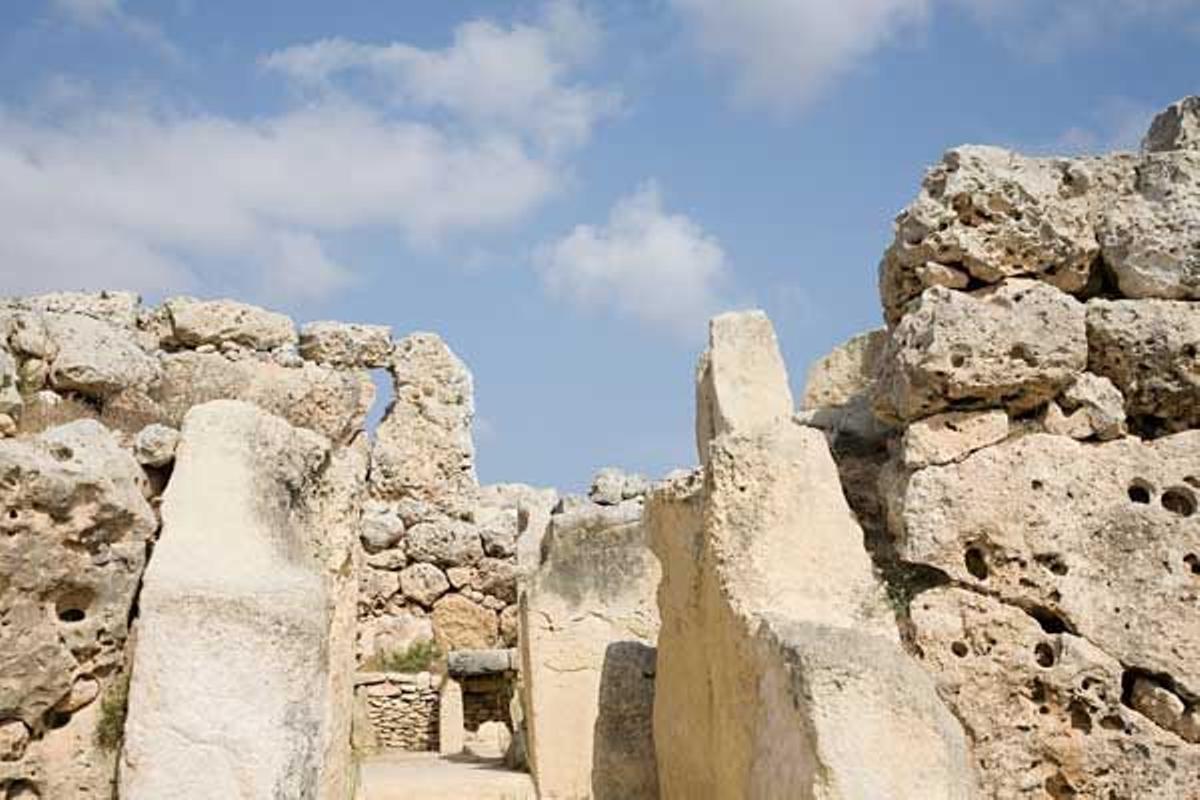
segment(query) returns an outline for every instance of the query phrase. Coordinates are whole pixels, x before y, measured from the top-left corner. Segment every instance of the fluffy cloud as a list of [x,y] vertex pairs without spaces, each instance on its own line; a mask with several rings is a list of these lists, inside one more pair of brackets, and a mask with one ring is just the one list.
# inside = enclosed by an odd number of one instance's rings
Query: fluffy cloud
[[545,285],[552,293],[585,307],[612,309],[619,313],[691,338],[702,330],[703,321],[719,307],[721,287],[727,276],[726,256],[719,243],[686,215],[664,212],[659,187],[650,181],[615,203],[605,226],[577,225],[567,236],[539,248],[537,258]]
[[582,144],[599,118],[615,111],[620,101],[616,93],[568,83],[569,69],[587,60],[598,45],[599,32],[593,21],[573,3],[561,2],[548,6],[540,25],[517,24],[506,28],[486,20],[476,20],[457,27],[451,46],[441,50],[427,50],[396,42],[384,45],[364,44],[336,38],[295,46],[271,54],[262,61],[267,68],[282,72],[308,88],[326,91],[337,87],[337,79],[363,72],[384,87],[388,99],[397,105],[447,111],[483,130],[501,129],[531,136],[540,144],[555,149]]
[[961,13],[1026,56],[1050,59],[1073,47],[1096,43],[1106,36],[1119,36],[1124,25],[1140,20],[1169,21],[1186,29],[1200,30],[1200,0],[932,0],[755,0],[746,3],[727,0],[668,0],[684,20],[699,47],[709,55],[732,66],[741,98],[783,111],[802,107],[880,48],[921,26],[933,14]]
[[[450,50],[431,53],[408,48],[409,56],[432,65],[404,78],[405,91],[415,93],[458,86],[460,97],[444,101],[437,115],[393,107],[347,91],[325,91],[275,115],[253,119],[98,103],[78,91],[20,109],[0,107],[0,211],[7,232],[0,240],[0,276],[7,292],[120,285],[152,293],[181,290],[246,292],[303,299],[320,297],[352,280],[352,272],[327,251],[330,235],[367,228],[391,228],[418,246],[431,246],[452,235],[464,237],[517,224],[559,188],[567,171],[563,142],[583,140],[597,116],[590,113],[575,117],[550,103],[533,127],[520,129],[517,111],[496,111],[469,97],[472,78],[496,91],[506,85],[494,72],[508,51],[519,65],[535,50],[545,57],[541,83],[532,78],[536,65],[523,73],[536,87],[521,101],[531,109],[544,99],[592,97],[591,89],[565,85],[569,64],[549,42],[550,31],[558,30],[580,58],[590,22],[563,8],[546,16],[542,26],[519,26],[506,30],[482,21],[463,28],[494,33],[487,59],[473,61],[458,51],[469,36],[462,32]],[[268,57],[267,62],[298,76],[297,58],[322,50],[311,45]],[[103,14],[118,4],[101,0],[61,0]]]
[[784,110],[801,106],[867,56],[908,27],[925,19],[931,0],[841,0],[835,4],[824,0],[755,0],[751,2],[731,2],[727,0],[669,0],[692,29],[700,48],[716,58],[734,63],[739,93],[744,99]]

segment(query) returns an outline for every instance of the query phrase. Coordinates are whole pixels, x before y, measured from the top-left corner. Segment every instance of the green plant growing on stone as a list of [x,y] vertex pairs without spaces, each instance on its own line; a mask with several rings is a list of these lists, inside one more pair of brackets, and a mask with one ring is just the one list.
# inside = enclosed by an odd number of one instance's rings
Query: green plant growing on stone
[[122,742],[128,706],[129,679],[127,675],[120,675],[104,694],[101,700],[100,712],[94,736],[95,744],[104,752],[112,752],[119,748]]
[[415,642],[405,650],[376,655],[375,666],[379,671],[409,673],[426,671],[440,658],[441,654],[437,644],[431,640]]

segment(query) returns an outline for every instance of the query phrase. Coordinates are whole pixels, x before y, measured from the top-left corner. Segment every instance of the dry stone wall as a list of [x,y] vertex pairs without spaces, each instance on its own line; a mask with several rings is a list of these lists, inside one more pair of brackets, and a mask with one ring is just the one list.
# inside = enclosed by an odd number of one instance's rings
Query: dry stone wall
[[[1141,153],[1070,159],[1031,158],[995,148],[953,149],[927,176],[917,199],[897,217],[896,236],[880,267],[881,298],[889,328],[874,370],[859,370],[861,345],[852,342],[825,360],[844,391],[829,403],[820,387],[802,421],[825,429],[879,572],[887,581],[907,648],[922,665],[968,735],[983,797],[1004,798],[1188,798],[1195,793],[1200,768],[1197,605],[1200,600],[1197,407],[1200,378],[1200,153],[1194,135],[1200,124],[1200,103],[1191,97],[1156,118]],[[880,424],[871,432],[849,423],[863,402],[872,403]]]

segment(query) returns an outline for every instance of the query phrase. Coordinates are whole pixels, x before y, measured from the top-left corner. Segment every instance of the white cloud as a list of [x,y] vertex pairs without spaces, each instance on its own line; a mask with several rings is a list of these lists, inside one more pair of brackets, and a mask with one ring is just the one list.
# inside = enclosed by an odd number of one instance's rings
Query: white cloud
[[710,55],[734,64],[739,92],[744,99],[782,110],[794,109],[812,100],[828,85],[855,67],[862,59],[912,25],[925,19],[932,0],[773,0],[738,2],[727,0],[669,0],[692,29],[700,47]]
[[328,91],[337,87],[336,81],[360,72],[378,81],[386,90],[391,101],[399,105],[448,111],[478,128],[528,134],[541,144],[554,149],[582,144],[599,118],[615,112],[620,98],[613,92],[567,83],[566,78],[571,68],[587,61],[597,46],[600,34],[595,22],[571,2],[558,2],[547,6],[540,24],[516,24],[505,28],[485,19],[461,24],[455,31],[452,44],[443,50],[428,50],[397,42],[377,46],[336,38],[285,48],[262,59],[265,67],[282,72],[309,89]]
[[980,25],[998,36],[1008,45],[1025,56],[1042,60],[1053,60],[1069,49],[1096,44],[1108,36],[1120,36],[1129,24],[1170,21],[1184,28],[1200,24],[1200,0],[1059,0],[1049,3],[1038,0],[952,0],[967,7]]
[[634,193],[615,202],[605,226],[577,225],[567,236],[541,247],[536,257],[545,285],[552,293],[585,307],[607,308],[653,325],[663,326],[688,338],[703,331],[703,321],[720,307],[720,291],[728,273],[726,256],[719,243],[686,215],[664,212],[659,187],[652,181],[639,186]]
[[[583,58],[598,32],[572,5],[549,6],[541,26],[516,26],[506,30],[484,21],[461,27],[455,46],[436,54],[392,44],[417,59],[405,89],[424,98],[417,109],[370,102],[369,96],[345,90],[320,92],[277,114],[254,119],[164,110],[140,97],[128,104],[97,98],[87,85],[61,77],[47,84],[43,96],[21,109],[0,105],[0,212],[7,234],[0,238],[0,285],[12,292],[119,286],[150,292],[222,290],[305,299],[321,297],[353,280],[352,271],[329,252],[332,235],[364,229],[393,229],[418,247],[437,246],[452,235],[469,250],[472,236],[516,225],[561,187],[569,170],[566,145],[584,139],[597,118],[591,99],[605,93],[568,84],[571,63],[562,52]],[[114,0],[58,0],[80,25],[123,12]],[[303,75],[305,59],[324,59],[325,45],[304,45],[267,58],[292,76]],[[508,93],[510,105],[488,106],[488,92]],[[371,47],[345,42],[337,48],[370,52]],[[506,52],[516,60],[505,78]],[[430,114],[434,96],[447,98]]]
[[703,52],[732,66],[740,98],[778,110],[794,110],[805,105],[879,49],[914,31],[920,32],[931,15],[965,11],[969,19],[1027,57],[1054,59],[1070,48],[1097,44],[1110,36],[1119,37],[1126,26],[1138,22],[1169,22],[1183,30],[1200,30],[1200,0],[837,0],[669,0]]
[[138,16],[127,13],[121,6],[121,0],[50,0],[50,5],[56,13],[77,25],[93,28],[109,28],[120,32],[158,51],[160,55],[173,60],[182,60],[182,53],[157,24]]

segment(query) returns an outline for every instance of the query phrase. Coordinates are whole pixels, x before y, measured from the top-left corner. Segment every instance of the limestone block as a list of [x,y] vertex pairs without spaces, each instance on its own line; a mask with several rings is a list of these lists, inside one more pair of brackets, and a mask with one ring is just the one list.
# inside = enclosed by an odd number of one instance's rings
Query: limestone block
[[94,293],[84,292],[61,292],[8,300],[17,308],[48,314],[74,314],[104,321],[119,327],[132,328],[137,324],[140,307],[140,298],[136,293],[123,291],[103,291]]
[[305,324],[300,331],[299,351],[304,358],[337,367],[356,368],[379,368],[386,367],[393,348],[390,326],[370,325],[325,321]]
[[[628,649],[651,646],[659,628],[654,596],[660,573],[640,521],[641,503],[628,501],[614,506],[590,505],[578,511],[554,515],[542,546],[546,555],[540,567],[529,577],[520,602],[522,675],[528,755],[541,798],[657,798],[651,729],[647,724],[653,695],[653,671],[634,674],[629,664]],[[639,705],[640,713],[624,704],[602,720],[601,699],[621,690],[627,689],[626,703]],[[626,762],[621,771],[603,775],[601,769],[620,759]]]
[[474,565],[484,556],[479,530],[469,523],[448,519],[437,522],[422,522],[409,529],[404,538],[406,552],[410,560],[432,563],[444,567]]
[[862,534],[846,503],[822,433],[785,422],[753,435],[727,435],[714,440],[704,475],[683,476],[660,486],[647,501],[647,525],[664,574],[657,595],[663,623],[658,640],[654,732],[662,797],[810,797],[969,798],[973,784],[963,732],[938,699],[932,684],[900,649],[895,623],[862,545]]
[[145,563],[147,544],[156,529],[154,514],[143,495],[144,474],[133,459],[101,425],[87,419],[51,429],[36,437],[0,441],[0,602],[0,721],[3,725],[0,748],[0,784],[20,777],[47,797],[106,796],[116,756],[93,746],[98,675],[106,686],[119,682],[130,612]]
[[887,339],[887,332],[881,328],[856,335],[813,363],[809,369],[799,407],[806,410],[844,406],[859,396],[870,391],[873,386],[877,360],[882,352]]
[[435,601],[449,590],[450,586],[445,574],[439,568],[427,563],[415,563],[400,571],[399,576],[400,589],[405,596],[427,607],[432,605]]
[[1173,104],[1154,118],[1142,145],[1144,150],[1150,153],[1177,150],[1200,150],[1200,96],[1189,96]]
[[18,376],[17,363],[6,350],[0,347],[0,413],[10,417],[19,417],[23,402],[18,387]]
[[516,647],[519,642],[519,608],[516,604],[507,606],[499,613],[499,630],[502,643],[507,647]]
[[173,461],[179,438],[178,430],[159,424],[152,424],[145,427],[138,433],[134,442],[134,455],[140,464],[151,467],[161,467]]
[[488,649],[494,647],[498,640],[498,621],[496,613],[460,594],[447,594],[433,604],[432,619],[434,635],[441,651],[446,653],[460,649]]
[[439,694],[439,752],[442,756],[459,754],[463,751],[465,742],[465,732],[462,690],[458,681],[448,678],[442,682]]
[[1097,227],[1104,262],[1114,276],[1122,295],[1132,298],[1200,299],[1200,146],[1193,150],[1144,155],[1138,166],[1134,190],[1114,196],[1105,206]]
[[517,574],[516,565],[510,560],[504,560],[487,557],[480,560],[472,577],[471,587],[485,594],[502,601],[501,608],[505,604],[515,602],[517,597]]
[[168,299],[164,305],[171,323],[173,338],[177,344],[187,347],[196,347],[204,345],[220,345],[226,342],[232,342],[257,350],[269,350],[297,343],[298,339],[294,323],[286,316],[254,306],[227,299],[206,301],[181,297]]
[[379,553],[395,546],[400,542],[405,532],[405,525],[396,510],[387,505],[376,502],[369,502],[364,507],[362,524],[361,541],[365,550],[369,553]]
[[1046,422],[1047,431],[1080,439],[1095,437],[1101,440],[1107,440],[1126,435],[1126,420],[1124,396],[1108,378],[1085,372],[1049,408],[1058,410],[1061,418]]
[[46,328],[58,353],[50,365],[49,380],[55,390],[76,392],[90,397],[103,399],[126,388],[149,389],[159,381],[161,372],[158,362],[139,347],[126,330],[99,319],[79,314],[54,314],[46,316]]
[[161,407],[164,423],[178,428],[185,414],[194,406],[214,400],[230,399],[250,402],[296,426],[311,429],[329,438],[336,444],[344,444],[365,428],[365,419],[375,399],[375,388],[367,372],[341,371],[306,362],[300,368],[288,368],[269,361],[247,360],[233,361],[217,353],[182,352],[169,354],[162,359],[163,383],[153,395]]
[[384,499],[414,498],[450,512],[464,496],[473,495],[477,488],[470,428],[474,412],[472,378],[466,367],[438,336],[426,333],[414,333],[397,343],[389,367],[393,379],[395,400],[377,431],[371,478],[374,492]]
[[972,757],[980,777],[980,797],[1143,797],[1184,798],[1193,793],[1200,764],[1200,751],[1128,705],[1124,683],[1135,684],[1117,659],[1082,636],[1044,624],[1034,605],[1027,609],[964,589],[943,587],[916,596],[911,608],[916,642],[924,665],[957,717],[972,731]]
[[889,327],[898,324],[909,302],[933,286],[964,288],[968,280],[992,284],[1016,277],[1037,277],[1067,292],[1080,292],[1088,284],[1099,249],[1093,223],[1093,213],[1117,187],[1132,183],[1136,156],[1121,156],[1072,160],[1028,157],[996,147],[966,146],[952,149],[926,174],[919,196],[896,218],[895,237],[880,266],[880,293]]
[[328,440],[241,401],[218,401],[194,407],[185,418],[173,476],[162,501],[163,530],[141,590],[139,631],[119,779],[121,798],[181,799],[288,797],[340,798],[348,794],[353,623],[351,544],[358,532],[335,521],[357,516],[354,503],[365,474],[366,454],[361,448],[331,453]]
[[771,322],[763,312],[758,310],[721,314],[710,321],[708,348],[701,360],[697,372],[697,392],[696,435],[698,452],[702,463],[707,463],[708,443],[715,437],[734,430],[750,430],[769,426],[776,421],[790,417],[793,411],[793,403],[786,371]]
[[459,650],[449,654],[447,668],[450,675],[456,678],[488,676],[510,672],[514,669],[514,652],[508,649],[489,649],[485,650]]
[[935,464],[944,464],[959,460],[974,451],[1003,440],[1009,433],[1009,421],[1007,413],[999,409],[974,412],[945,412],[913,422],[905,430],[902,441],[902,457],[906,466],[916,469]]
[[961,463],[921,470],[897,490],[900,512],[892,516],[898,555],[904,560],[936,567],[955,579],[1029,611],[1047,630],[1075,633],[1123,664],[1171,677],[1185,692],[1200,696],[1200,642],[1195,635],[1196,559],[1200,549],[1200,528],[1196,526],[1198,495],[1195,455],[1200,451],[1200,431],[1189,431],[1144,443],[1132,437],[1094,444],[1043,434],[1027,435],[974,453]]
[[1159,430],[1174,431],[1200,426],[1200,371],[1197,367],[1200,344],[1200,306],[1190,302],[1155,300],[1092,300],[1087,305],[1087,329],[1090,371],[1111,380],[1124,396],[1126,412],[1133,422],[1147,427],[1150,434]]
[[1027,280],[1010,280],[998,286],[971,294],[935,287],[927,290],[893,331],[884,353],[875,398],[875,412],[888,421],[909,421],[950,408],[1002,406],[1015,413],[1030,410],[1053,398],[1087,368],[1088,352],[1084,305],[1045,283]]

